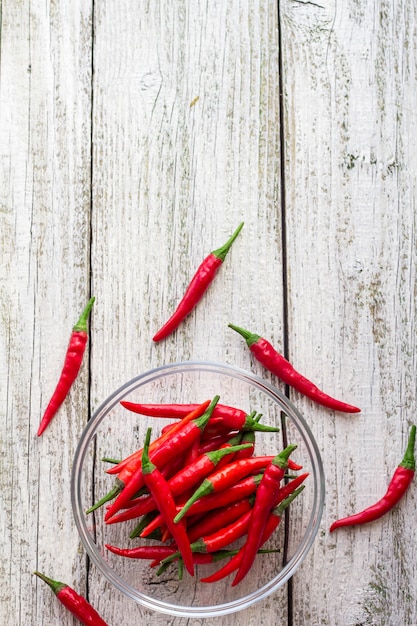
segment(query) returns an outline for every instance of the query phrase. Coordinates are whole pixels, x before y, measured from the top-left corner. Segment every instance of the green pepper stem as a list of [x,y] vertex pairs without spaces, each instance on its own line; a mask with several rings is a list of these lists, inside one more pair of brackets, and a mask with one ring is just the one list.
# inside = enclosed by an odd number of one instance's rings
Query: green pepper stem
[[40,578],[49,585],[49,586],[55,594],[56,595],[62,591],[62,590],[68,586],[64,583],[54,580],[41,573],[38,571],[34,571],[34,574]]
[[255,334],[238,326],[232,325],[234,324],[229,323],[228,326],[237,332],[245,339],[248,346],[249,347],[255,343],[261,338],[260,335]]
[[149,448],[152,429],[149,427],[146,433],[145,442],[143,447],[141,463],[142,473],[145,474],[149,474],[153,472],[156,468],[150,459],[149,454]]
[[416,435],[416,426],[412,424],[410,431],[407,447],[403,458],[399,466],[411,470],[415,470],[416,465],[414,452]]
[[248,416],[248,417],[245,422],[244,427],[253,431],[268,432],[279,432],[279,427],[276,427],[270,426],[260,423],[256,420]]
[[208,479],[204,479],[203,481],[197,489],[187,501],[184,505],[181,510],[174,519],[174,522],[177,523],[182,519],[190,507],[200,498],[212,492],[213,488],[212,483]]
[[283,451],[273,458],[272,462],[273,464],[281,468],[283,468],[287,467],[288,461],[289,458],[292,452],[297,448],[297,444],[292,444],[288,446],[283,450]]
[[116,497],[121,491],[123,485],[116,483],[105,496],[104,496],[87,510],[85,514],[89,514],[96,510],[102,506]]
[[226,448],[221,448],[214,451],[207,452],[206,455],[215,466],[223,457],[247,448],[251,447],[250,443],[243,444],[233,445]]
[[72,330],[75,332],[87,332],[88,328],[88,318],[91,310],[95,301],[95,297],[92,297],[87,304],[78,321]]
[[201,431],[206,427],[213,412],[221,396],[215,396],[206,410],[200,417],[195,419],[194,422]]
[[227,242],[222,246],[216,250],[214,250],[211,254],[223,262],[233,243],[239,234],[243,227],[244,223],[245,222],[241,222],[241,223],[235,231]]

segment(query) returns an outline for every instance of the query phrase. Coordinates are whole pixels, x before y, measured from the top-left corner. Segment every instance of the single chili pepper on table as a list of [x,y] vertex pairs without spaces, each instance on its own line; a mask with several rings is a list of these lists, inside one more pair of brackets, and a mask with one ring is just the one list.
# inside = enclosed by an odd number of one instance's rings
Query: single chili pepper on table
[[[256,471],[257,472],[267,467],[275,457],[273,456],[259,456],[233,461],[229,464],[222,467],[205,478],[177,515],[174,521],[179,521],[186,514],[188,509],[199,499],[212,493],[221,491],[235,484],[241,479]],[[301,469],[300,465],[288,462],[288,466],[292,465],[292,469]]]
[[[290,495],[272,509],[267,519],[260,544],[264,545],[276,530],[281,522],[282,516],[284,511],[299,494],[304,489],[304,485],[295,490]],[[244,550],[244,546],[242,546],[232,558],[221,568],[212,574],[199,580],[202,582],[212,583],[218,581],[236,571],[241,566]],[[258,549],[258,555],[261,550]]]
[[[173,496],[178,496],[194,486],[208,475],[219,463],[223,458],[233,454],[250,445],[251,444],[238,444],[240,445],[225,447],[199,456],[195,461],[179,470],[175,475],[170,478],[167,482]],[[133,507],[126,509],[120,513],[106,519],[106,524],[112,524],[133,519],[156,509],[156,500],[151,496],[140,499],[138,503]]]
[[243,227],[244,223],[242,222],[227,242],[220,248],[211,252],[201,263],[193,277],[184,295],[173,314],[157,333],[153,337],[154,342],[161,341],[171,334],[190,313],[196,306],[203,296],[214,279],[233,243]]
[[333,398],[319,389],[316,385],[296,371],[292,364],[275,349],[270,342],[258,335],[232,324],[228,326],[239,333],[245,340],[250,350],[257,360],[267,369],[287,384],[319,404],[328,408],[338,411],[350,413],[360,412],[359,408]]
[[106,622],[102,619],[98,613],[87,600],[66,584],[52,579],[37,571],[33,573],[47,583],[61,603],[83,624],[86,626],[108,626]]
[[407,447],[403,458],[401,462],[397,467],[390,481],[385,495],[375,503],[362,511],[353,515],[335,521],[330,527],[330,533],[338,528],[369,523],[383,516],[397,504],[406,493],[414,477],[416,464],[414,452],[416,433],[416,425],[411,425]]
[[64,363],[60,377],[54,392],[48,404],[38,428],[37,435],[41,436],[58,411],[60,407],[66,398],[80,370],[88,338],[88,319],[90,312],[95,300],[94,296],[89,301],[75,326],[73,327],[72,332],[65,357]]
[[257,490],[246,541],[244,545],[241,564],[232,585],[236,585],[245,577],[252,565],[260,546],[267,518],[275,503],[281,483],[288,465],[288,461],[290,454],[297,448],[296,444],[291,444],[275,457],[266,468],[262,479]]
[[188,572],[193,576],[194,574],[194,564],[191,550],[184,523],[174,523],[174,518],[176,514],[176,507],[174,498],[168,484],[157,467],[150,459],[148,452],[151,434],[151,429],[148,427],[142,457],[142,471],[145,482],[150,492],[157,504],[158,509],[164,518],[164,521],[172,536],[177,546]]

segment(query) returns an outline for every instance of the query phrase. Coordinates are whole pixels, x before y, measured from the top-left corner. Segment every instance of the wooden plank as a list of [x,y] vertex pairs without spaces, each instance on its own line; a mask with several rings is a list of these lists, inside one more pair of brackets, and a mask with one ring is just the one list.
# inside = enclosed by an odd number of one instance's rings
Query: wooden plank
[[[280,204],[278,64],[276,5],[270,2],[199,3],[179,2],[148,3],[145,8],[127,0],[96,6],[94,67],[92,277],[97,303],[92,359],[92,405],[96,408],[110,392],[134,376],[162,364],[190,359],[220,361],[251,368],[251,358],[241,339],[227,327],[228,322],[256,327],[261,314],[278,342],[282,340],[282,274],[280,240]],[[245,224],[208,296],[172,337],[157,345],[152,344],[152,335],[169,316],[202,258],[225,241],[243,219]],[[181,619],[148,612],[110,589],[93,567],[89,585],[92,601],[100,602],[110,622],[133,623],[140,619],[152,624],[185,623]],[[245,613],[247,623],[275,624],[286,620],[286,590]],[[231,624],[237,617],[222,617],[222,624]]]
[[1,413],[6,416],[2,426],[0,461],[2,504],[0,515],[2,554],[0,569],[0,622],[6,624],[72,623],[72,619],[46,586],[31,574],[37,568],[85,591],[85,560],[79,550],[79,540],[74,526],[70,501],[70,475],[75,446],[88,415],[88,368],[84,365],[78,382],[57,418],[40,439],[35,436],[40,418],[58,379],[71,329],[89,297],[90,104],[91,56],[91,2],[25,2],[1,2],[0,219],[2,262],[0,269],[1,301]]
[[320,410],[296,395],[292,396],[309,420],[323,454],[326,477],[327,499],[320,535],[308,559],[294,579],[294,624],[417,624],[416,607],[411,590],[416,587],[416,568],[406,555],[412,541],[413,491],[394,513],[374,525],[328,534],[332,520],[363,508],[384,494],[389,478],[403,455],[409,428],[416,416],[415,351],[416,173],[414,143],[416,119],[412,104],[416,99],[415,3],[360,2],[350,3],[282,1],[281,5],[284,60],[288,253],[289,279],[290,356],[300,370],[329,392],[361,406],[362,414],[349,417]]

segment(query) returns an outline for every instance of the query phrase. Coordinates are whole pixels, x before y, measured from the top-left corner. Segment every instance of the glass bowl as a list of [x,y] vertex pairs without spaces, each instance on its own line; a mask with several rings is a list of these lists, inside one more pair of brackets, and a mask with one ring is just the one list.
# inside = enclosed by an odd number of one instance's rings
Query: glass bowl
[[[72,473],[72,504],[76,525],[85,549],[102,574],[119,590],[143,606],[169,615],[193,618],[221,616],[244,609],[263,599],[283,586],[299,567],[312,545],[320,525],[324,500],[324,476],[320,453],[309,427],[298,411],[278,389],[253,374],[229,365],[205,362],[182,362],[159,367],[134,378],[112,394],[96,411],[84,429],[75,454]],[[180,581],[175,566],[159,577],[147,561],[121,557],[106,550],[105,543],[124,548],[153,543],[149,540],[129,539],[129,535],[139,520],[108,525],[103,522],[105,507],[86,515],[87,509],[113,487],[116,477],[105,472],[110,465],[102,460],[105,456],[121,459],[142,446],[147,427],[152,426],[152,440],[168,422],[164,419],[147,417],[129,411],[119,404],[121,400],[148,403],[199,403],[212,398],[216,395],[220,396],[219,402],[241,408],[248,413],[254,410],[263,414],[260,422],[280,427],[278,433],[257,432],[255,454],[278,454],[286,444],[295,443],[297,448],[290,457],[304,467],[302,472],[309,472],[304,490],[291,504],[288,519],[284,515],[278,530],[264,547],[274,548],[276,552],[259,555],[249,573],[237,586],[231,586],[233,576],[212,584],[198,582],[223,564],[197,565],[194,578],[186,572]]]

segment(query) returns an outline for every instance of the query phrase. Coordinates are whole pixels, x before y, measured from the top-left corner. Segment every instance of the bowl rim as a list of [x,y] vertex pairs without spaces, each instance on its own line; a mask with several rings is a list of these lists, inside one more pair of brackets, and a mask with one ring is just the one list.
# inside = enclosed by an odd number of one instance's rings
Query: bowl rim
[[[279,389],[256,374],[234,365],[212,361],[190,360],[168,363],[154,368],[134,377],[122,385],[108,396],[93,413],[82,431],[74,456],[71,474],[71,501],[75,524],[83,545],[89,556],[102,574],[120,591],[144,607],[172,616],[195,618],[204,618],[221,616],[245,609],[275,592],[291,578],[304,560],[316,537],[320,524],[324,508],[325,492],[324,470],[320,452],[311,430],[302,414]],[[314,482],[314,498],[311,514],[302,540],[292,556],[275,577],[254,591],[239,599],[217,605],[197,606],[174,605],[164,601],[150,597],[131,586],[108,566],[101,554],[88,529],[82,503],[81,482],[80,477],[89,446],[106,414],[118,404],[128,390],[132,391],[155,379],[171,374],[190,370],[191,369],[235,376],[251,384],[282,405],[281,410],[293,422],[307,449],[312,467],[309,473]]]

